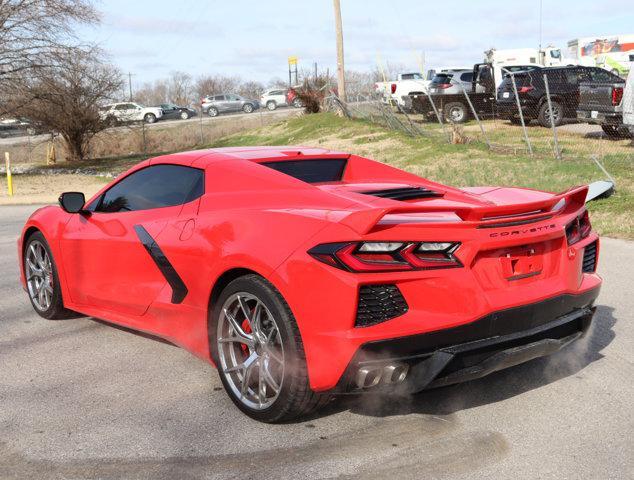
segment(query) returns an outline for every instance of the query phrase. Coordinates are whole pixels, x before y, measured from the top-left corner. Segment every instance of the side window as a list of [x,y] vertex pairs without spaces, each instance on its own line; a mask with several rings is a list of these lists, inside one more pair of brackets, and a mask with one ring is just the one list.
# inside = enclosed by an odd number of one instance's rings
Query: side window
[[116,104],[115,110],[126,110],[128,109],[128,105],[126,104],[118,104],[117,106]]
[[144,210],[179,205],[193,200],[201,196],[204,192],[204,170],[183,166],[166,164],[150,166],[133,173],[117,183],[103,194],[95,209],[98,212],[115,212]]
[[227,95],[227,100],[232,101],[236,101],[241,99],[236,95]]
[[460,77],[460,80],[464,82],[471,82],[473,78],[473,73],[471,72],[465,72],[467,73],[462,73]]
[[604,69],[600,68],[593,68],[590,72],[591,81],[595,82],[604,83],[608,83],[621,82],[620,77],[616,76]]
[[213,98],[214,101],[223,101],[225,100],[225,96],[223,95],[218,95]]

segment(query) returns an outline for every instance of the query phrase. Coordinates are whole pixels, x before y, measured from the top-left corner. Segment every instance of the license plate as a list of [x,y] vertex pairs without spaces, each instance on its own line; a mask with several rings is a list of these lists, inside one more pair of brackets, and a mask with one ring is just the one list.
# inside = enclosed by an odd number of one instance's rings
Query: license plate
[[598,118],[598,111],[591,111],[591,118],[594,119]]
[[510,96],[510,92],[503,92],[503,98],[509,98]]

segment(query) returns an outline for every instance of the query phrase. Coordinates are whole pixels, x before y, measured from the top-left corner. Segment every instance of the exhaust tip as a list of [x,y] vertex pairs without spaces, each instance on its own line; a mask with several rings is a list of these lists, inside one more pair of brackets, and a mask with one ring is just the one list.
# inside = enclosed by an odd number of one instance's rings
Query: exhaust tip
[[399,383],[405,380],[409,369],[409,365],[402,363],[398,363],[384,366],[383,372],[382,379],[384,383],[388,384],[392,384]]
[[409,371],[409,365],[404,363],[395,363],[381,366],[364,366],[358,369],[356,380],[356,386],[360,389],[366,389],[374,387],[380,384],[388,385],[400,383],[404,381]]
[[375,386],[379,384],[381,380],[382,376],[382,367],[370,367],[366,366],[360,368],[357,374],[356,384],[358,388],[370,388]]

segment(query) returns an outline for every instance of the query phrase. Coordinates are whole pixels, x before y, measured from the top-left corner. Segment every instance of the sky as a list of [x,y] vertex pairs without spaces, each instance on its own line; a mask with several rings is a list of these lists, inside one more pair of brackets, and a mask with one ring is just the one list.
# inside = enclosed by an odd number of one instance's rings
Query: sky
[[[287,56],[298,56],[300,69],[312,69],[315,61],[321,71],[336,69],[336,50],[332,0],[292,1],[138,0],[101,0],[96,4],[103,16],[103,22],[97,27],[82,28],[79,33],[82,38],[99,43],[110,55],[112,61],[126,73],[131,72],[134,85],[166,77],[173,71],[185,71],[193,76],[221,74],[267,83],[273,77],[288,78]],[[470,66],[482,60],[484,50],[491,49],[535,47],[539,45],[539,0],[451,0],[442,2],[422,0],[341,0],[346,69],[366,71],[375,68],[378,62],[400,65],[407,71],[418,71],[423,54],[425,67]],[[634,0],[616,0],[608,3],[595,0],[543,0],[542,42],[544,46],[551,44],[565,49],[568,40],[579,37],[634,33]]]

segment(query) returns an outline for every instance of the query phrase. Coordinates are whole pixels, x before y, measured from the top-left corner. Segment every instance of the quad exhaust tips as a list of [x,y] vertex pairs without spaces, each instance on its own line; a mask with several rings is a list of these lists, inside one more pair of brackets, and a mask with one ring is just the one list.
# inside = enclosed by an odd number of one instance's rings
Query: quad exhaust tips
[[409,365],[404,363],[394,363],[390,364],[377,366],[364,366],[358,369],[356,380],[356,386],[360,389],[367,389],[381,385],[387,385],[401,383],[406,377],[409,369]]

